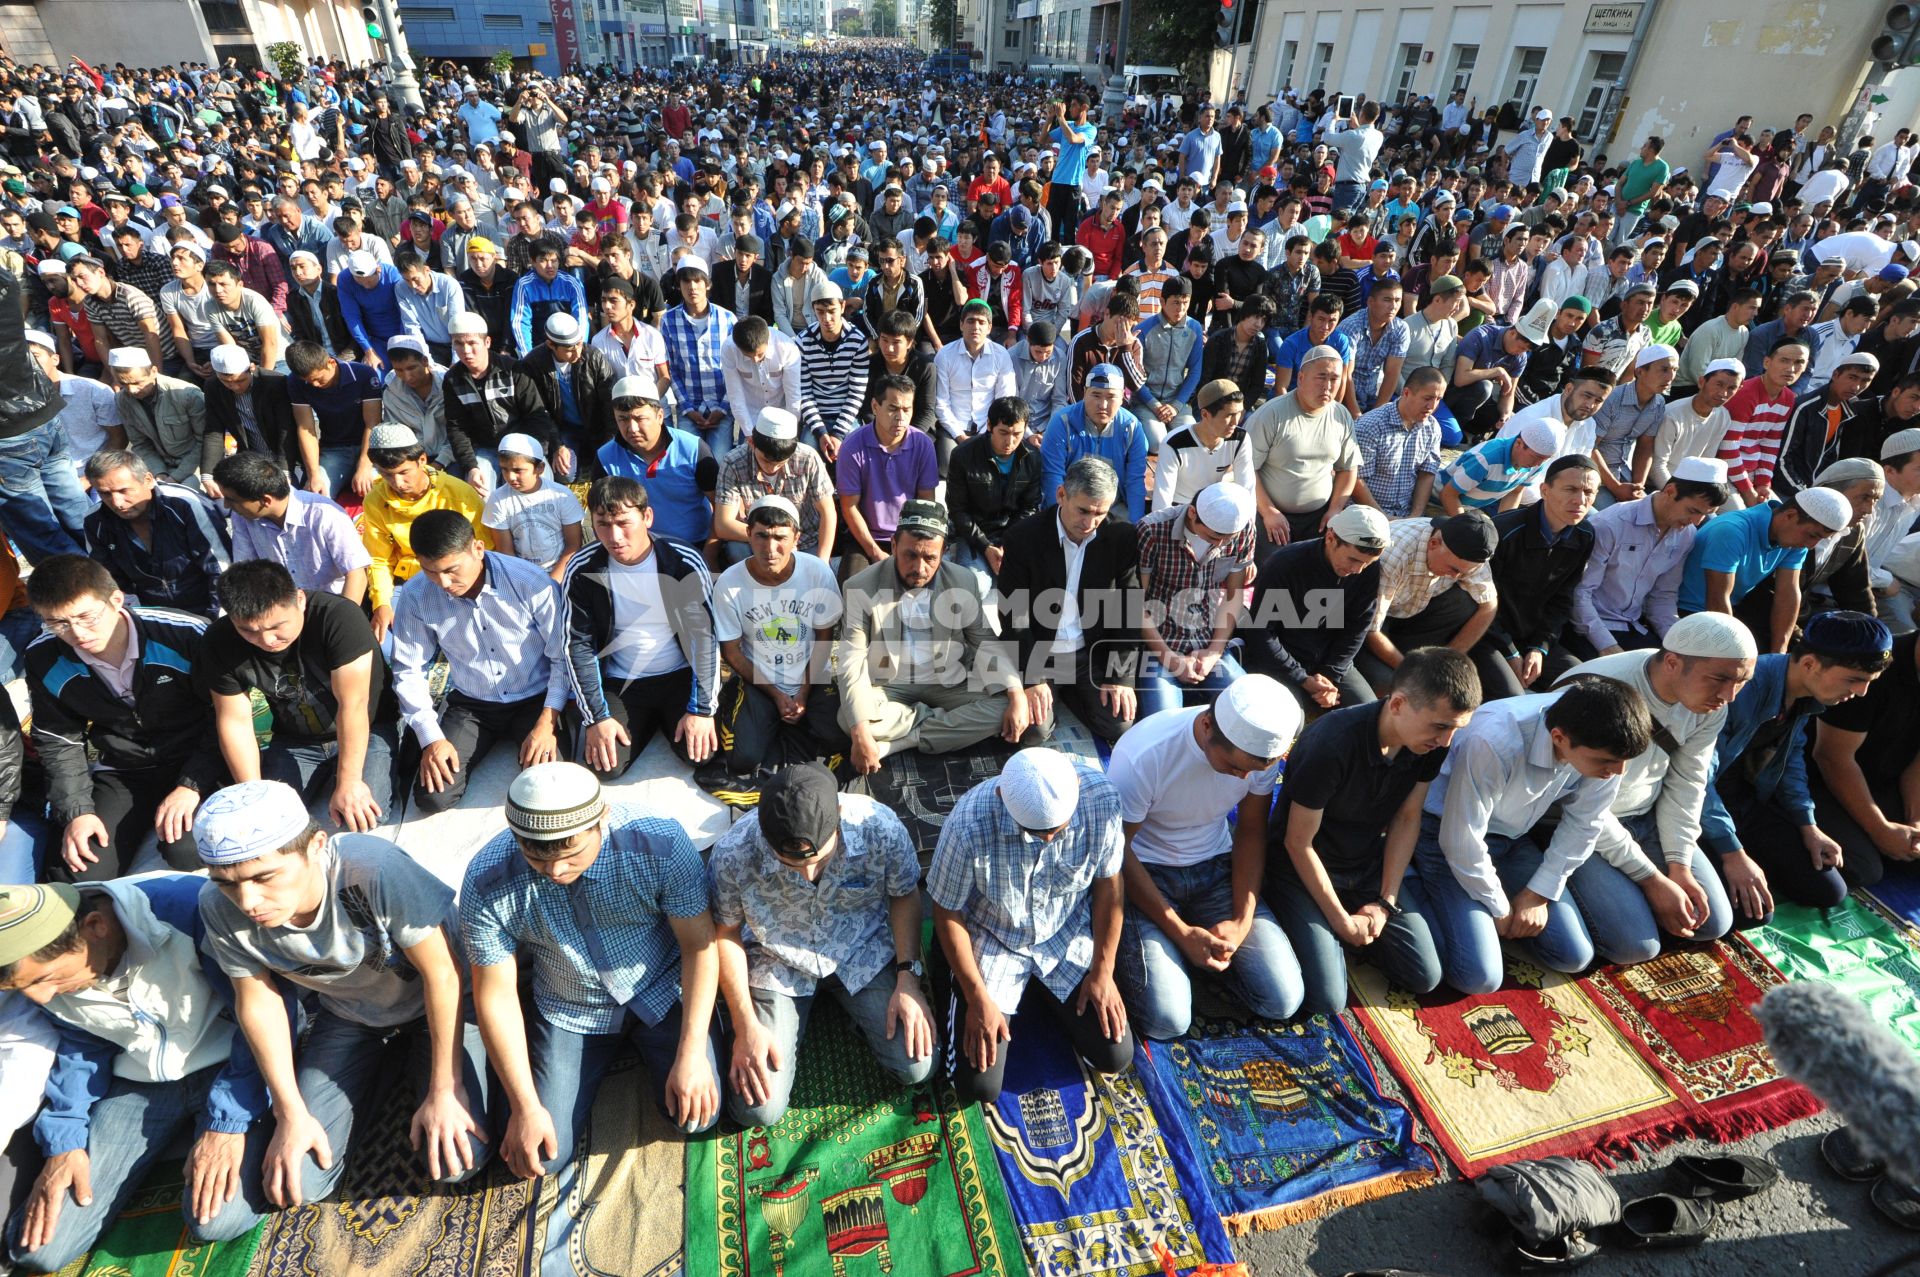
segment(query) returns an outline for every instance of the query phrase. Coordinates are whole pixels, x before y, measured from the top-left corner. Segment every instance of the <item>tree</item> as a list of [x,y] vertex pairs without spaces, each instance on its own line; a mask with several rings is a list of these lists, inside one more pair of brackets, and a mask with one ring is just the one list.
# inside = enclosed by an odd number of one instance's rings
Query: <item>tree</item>
[[305,56],[300,45],[292,41],[281,41],[267,46],[266,55],[283,81],[299,85],[306,73]]
[[926,0],[926,7],[929,17],[929,32],[933,50],[951,49],[957,34],[957,0]]
[[1175,66],[1199,83],[1207,82],[1219,5],[1218,0],[1133,0],[1127,60],[1134,64]]

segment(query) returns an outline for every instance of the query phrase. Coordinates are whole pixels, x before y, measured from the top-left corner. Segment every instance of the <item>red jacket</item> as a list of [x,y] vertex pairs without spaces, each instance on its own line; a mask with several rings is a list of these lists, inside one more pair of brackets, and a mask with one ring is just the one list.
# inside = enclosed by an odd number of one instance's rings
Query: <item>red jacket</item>
[[1076,243],[1089,251],[1093,258],[1095,276],[1116,279],[1121,272],[1120,267],[1126,239],[1125,227],[1120,219],[1116,218],[1109,229],[1102,229],[1097,213],[1081,221],[1076,234]]
[[1004,319],[1004,326],[1016,332],[1024,328],[1022,273],[1019,266],[1009,263],[1001,277],[1004,293],[996,294],[992,289],[993,278],[986,260],[983,256],[973,270],[971,285],[974,297],[988,300],[991,305],[995,303],[996,317]]

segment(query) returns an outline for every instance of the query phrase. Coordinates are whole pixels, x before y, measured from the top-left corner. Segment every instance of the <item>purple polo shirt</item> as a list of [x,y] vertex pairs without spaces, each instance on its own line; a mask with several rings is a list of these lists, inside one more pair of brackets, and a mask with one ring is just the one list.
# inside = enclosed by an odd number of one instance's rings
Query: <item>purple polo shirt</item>
[[894,534],[902,505],[923,490],[933,491],[939,482],[937,454],[931,436],[909,426],[904,441],[890,453],[879,444],[874,427],[867,423],[849,434],[841,447],[836,464],[837,493],[842,496],[857,496],[859,508],[876,542],[886,546]]
[[350,516],[329,498],[297,489],[293,490],[284,525],[232,515],[233,562],[266,558],[285,565],[298,587],[309,592],[341,592],[348,571],[370,566],[371,558]]

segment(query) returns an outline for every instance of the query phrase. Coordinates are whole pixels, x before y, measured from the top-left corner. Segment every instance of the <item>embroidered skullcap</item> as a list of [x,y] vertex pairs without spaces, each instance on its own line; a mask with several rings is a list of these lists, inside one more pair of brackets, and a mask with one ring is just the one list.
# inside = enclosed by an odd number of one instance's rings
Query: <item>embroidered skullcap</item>
[[1879,454],[1882,461],[1887,460],[1920,450],[1920,428],[1909,427],[1895,432],[1887,437],[1882,443]]
[[1867,479],[1882,480],[1885,474],[1877,462],[1864,457],[1848,457],[1834,460],[1815,475],[1815,483],[1820,486],[1835,487]]
[[1830,531],[1837,532],[1845,530],[1852,521],[1852,509],[1848,500],[1838,492],[1830,488],[1816,487],[1800,491],[1794,498],[1794,503],[1805,515]]
[[521,838],[530,841],[562,841],[600,822],[607,809],[599,780],[587,768],[572,762],[547,762],[528,767],[511,783],[505,815],[510,829]]
[[1726,461],[1716,458],[1689,456],[1682,459],[1674,466],[1671,477],[1682,481],[1720,485],[1728,484],[1728,466]]
[[1727,614],[1715,612],[1698,612],[1676,621],[1669,629],[1663,641],[1664,650],[1683,656],[1725,659],[1756,659],[1757,651],[1752,634],[1744,623]]
[[1210,485],[1196,497],[1194,504],[1198,516],[1207,527],[1216,533],[1227,535],[1236,535],[1248,526],[1254,515],[1255,503],[1252,493],[1241,485],[1223,481]]
[[1018,751],[1004,768],[997,787],[999,795],[1015,822],[1027,830],[1050,830],[1066,825],[1077,807],[1080,787],[1079,774],[1070,758],[1063,752],[1048,747],[1031,747]]
[[153,366],[151,358],[147,351],[140,347],[121,346],[109,351],[108,364],[111,369],[122,369],[149,368]]
[[237,345],[221,345],[212,350],[209,360],[214,372],[219,375],[232,376],[246,371],[251,365],[251,358],[246,349]]
[[1561,422],[1550,417],[1541,417],[1530,421],[1521,429],[1518,438],[1530,450],[1551,458],[1558,453],[1565,440],[1565,427]]
[[419,437],[411,427],[401,423],[384,422],[375,426],[369,435],[368,448],[372,450],[410,449],[420,445]]
[[290,846],[311,826],[311,820],[299,793],[283,781],[253,780],[225,787],[202,802],[193,822],[193,837],[201,860],[208,865],[234,865]]

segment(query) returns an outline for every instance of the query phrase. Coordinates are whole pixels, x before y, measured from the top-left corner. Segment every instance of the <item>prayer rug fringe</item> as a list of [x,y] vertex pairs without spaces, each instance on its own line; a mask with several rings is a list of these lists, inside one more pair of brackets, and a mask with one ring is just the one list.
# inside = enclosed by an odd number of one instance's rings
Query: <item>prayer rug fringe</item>
[[1222,1215],[1222,1222],[1230,1236],[1243,1236],[1253,1232],[1277,1230],[1297,1224],[1329,1217],[1342,1209],[1436,1183],[1442,1178],[1436,1169],[1395,1172],[1366,1182],[1328,1191],[1309,1199],[1236,1215]]

